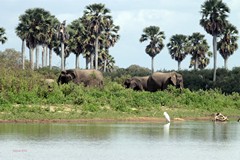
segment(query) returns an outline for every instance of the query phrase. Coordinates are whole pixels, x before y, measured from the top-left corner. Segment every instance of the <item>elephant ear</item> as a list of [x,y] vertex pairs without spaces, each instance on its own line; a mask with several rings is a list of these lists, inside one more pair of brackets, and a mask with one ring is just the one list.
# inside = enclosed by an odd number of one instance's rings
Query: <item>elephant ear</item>
[[175,73],[172,73],[170,79],[170,80],[175,87],[177,84],[177,77]]
[[143,91],[143,89],[144,91],[143,86],[140,80],[138,79],[137,78],[134,82],[136,87],[135,86],[134,90],[138,90]]
[[129,88],[131,81],[130,77],[129,79],[128,77],[124,82],[124,86],[125,88]]
[[66,70],[62,70],[64,71],[61,71],[61,76],[67,75],[65,74],[67,73]]
[[76,78],[76,71],[74,70],[66,70],[66,77],[67,77],[72,80]]

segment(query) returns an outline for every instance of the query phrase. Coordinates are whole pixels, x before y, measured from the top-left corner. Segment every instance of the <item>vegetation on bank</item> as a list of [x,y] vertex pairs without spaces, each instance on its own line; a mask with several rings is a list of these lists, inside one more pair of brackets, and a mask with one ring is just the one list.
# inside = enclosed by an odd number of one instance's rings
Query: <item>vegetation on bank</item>
[[[229,94],[222,94],[221,89],[208,89],[204,90],[199,88],[192,91],[188,88],[181,91],[172,87],[165,91],[161,91],[153,93],[147,92],[137,92],[130,89],[125,89],[122,85],[124,78],[130,76],[131,70],[135,70],[135,74],[139,72],[139,75],[146,74],[147,69],[135,66],[130,67],[127,69],[118,69],[122,74],[115,78],[105,75],[105,85],[103,89],[95,88],[86,88],[82,86],[78,86],[72,83],[58,86],[55,82],[49,87],[43,80],[47,78],[51,78],[56,80],[60,72],[60,69],[51,70],[44,68],[34,71],[30,69],[22,70],[14,60],[16,54],[1,55],[0,75],[0,119],[69,119],[92,118],[112,118],[114,119],[132,117],[163,117],[162,112],[167,111],[173,117],[198,117],[209,116],[216,112],[221,112],[229,116],[235,116],[240,115],[240,95],[236,92]],[[183,82],[199,84],[193,78],[189,80],[185,79]],[[188,72],[194,76],[193,71]],[[111,75],[117,75],[115,72]],[[183,75],[188,75],[187,72]],[[195,76],[200,77],[199,74]]]
[[[173,117],[200,117],[209,116],[217,112],[221,112],[228,116],[236,116],[240,115],[240,96],[237,89],[240,82],[239,77],[240,69],[236,68],[231,71],[223,70],[219,70],[219,85],[223,88],[214,88],[214,85],[210,85],[211,70],[191,71],[182,71],[184,81],[185,89],[181,91],[171,86],[168,90],[151,93],[152,92],[137,92],[130,89],[125,89],[122,84],[125,78],[133,76],[142,76],[150,74],[151,70],[139,66],[133,65],[126,69],[119,68],[114,72],[108,75],[104,74],[105,80],[103,89],[95,88],[86,88],[82,86],[78,86],[72,83],[59,86],[56,82],[49,85],[43,80],[51,78],[56,81],[61,70],[57,68],[51,70],[47,68],[42,68],[38,70],[32,71],[28,62],[25,70],[20,69],[19,54],[12,50],[8,50],[0,53],[0,119],[69,119],[92,118],[110,118],[115,119],[131,117],[163,117],[163,112],[166,111]],[[229,93],[223,93],[222,89],[229,89]],[[208,88],[204,87],[207,85],[211,86]],[[235,87],[237,91],[234,91]]]

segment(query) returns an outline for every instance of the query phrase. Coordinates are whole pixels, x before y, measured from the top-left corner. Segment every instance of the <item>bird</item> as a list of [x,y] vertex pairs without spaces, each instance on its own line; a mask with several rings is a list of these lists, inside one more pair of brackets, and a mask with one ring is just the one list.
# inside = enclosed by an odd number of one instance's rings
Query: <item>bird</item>
[[170,117],[167,112],[164,112],[163,114],[168,122],[169,124],[170,122]]

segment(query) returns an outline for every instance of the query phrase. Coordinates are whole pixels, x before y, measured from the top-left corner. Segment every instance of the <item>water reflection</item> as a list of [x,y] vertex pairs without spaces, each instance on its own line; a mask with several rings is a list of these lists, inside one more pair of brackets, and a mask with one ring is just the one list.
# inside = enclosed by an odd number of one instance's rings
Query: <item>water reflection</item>
[[[240,139],[238,135],[240,134],[240,127],[239,123],[230,122],[226,123],[202,122],[179,122],[166,124],[162,123],[108,123],[54,124],[0,124],[0,160],[26,160],[30,159],[39,160],[51,158],[51,160],[75,160],[79,159],[83,160],[88,159],[106,160],[119,159],[138,159],[145,160],[166,159],[171,160],[175,159],[182,160],[223,159],[228,159],[229,154],[233,159],[240,156],[238,149],[240,148]],[[55,158],[51,155],[59,155]],[[12,157],[8,157],[9,153]]]
[[169,133],[170,123],[166,123],[168,124],[165,124],[163,128],[164,130],[164,138],[167,139],[168,139],[169,135]]

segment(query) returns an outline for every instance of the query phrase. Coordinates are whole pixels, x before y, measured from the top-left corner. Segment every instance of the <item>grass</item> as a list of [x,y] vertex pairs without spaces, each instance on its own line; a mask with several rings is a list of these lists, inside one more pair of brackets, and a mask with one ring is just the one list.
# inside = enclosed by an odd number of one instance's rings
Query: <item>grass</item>
[[171,86],[168,90],[151,93],[152,92],[137,92],[130,89],[126,89],[120,84],[112,80],[105,79],[105,85],[103,89],[84,87],[80,85],[79,86],[72,83],[58,86],[57,83],[52,83],[50,90],[48,85],[43,83],[42,79],[44,78],[42,75],[35,72],[26,70],[8,71],[3,68],[0,71],[5,75],[0,78],[0,119],[5,120],[19,120],[25,119],[30,120],[53,119],[91,119],[95,118],[106,119],[121,119],[147,117],[152,118],[156,118],[163,117],[163,112],[167,111],[172,118],[197,118],[210,116],[217,112],[219,112],[233,119],[240,115],[240,97],[239,93],[233,93],[228,95],[222,94],[221,90],[209,90],[205,91],[201,90],[195,91],[190,91],[188,88],[181,91]]

